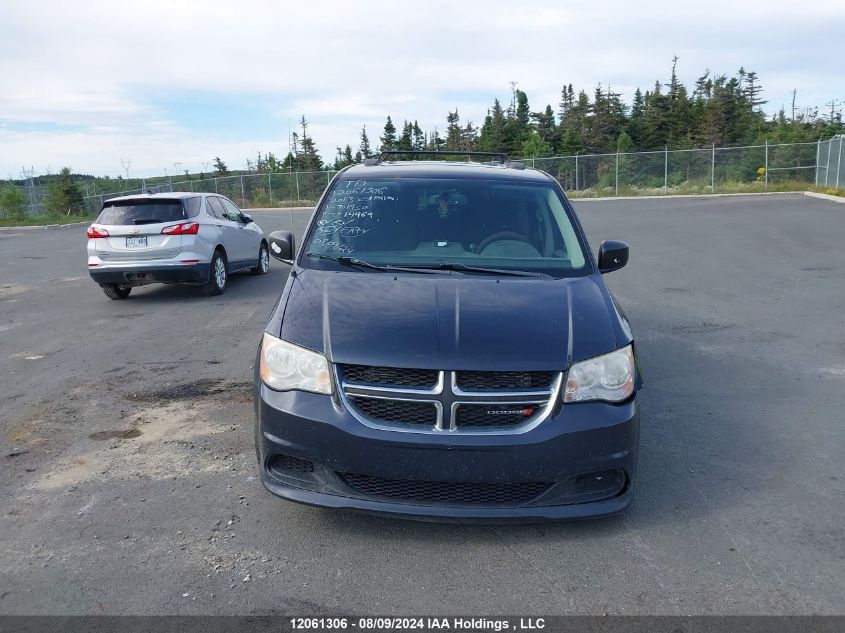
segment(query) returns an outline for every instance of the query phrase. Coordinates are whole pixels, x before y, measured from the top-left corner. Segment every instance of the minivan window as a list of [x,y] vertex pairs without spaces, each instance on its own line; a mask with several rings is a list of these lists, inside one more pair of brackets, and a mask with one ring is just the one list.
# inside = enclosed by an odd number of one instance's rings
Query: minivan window
[[336,181],[319,208],[303,249],[303,265],[318,265],[316,256],[309,260],[308,253],[333,257],[349,255],[371,263],[411,266],[457,263],[478,267],[542,272],[560,277],[586,274],[589,270],[584,250],[561,195],[553,183],[525,183],[502,180],[403,178],[394,180],[343,179]]
[[102,210],[95,223],[107,225],[134,225],[171,222],[184,220],[186,217],[180,200],[154,199],[106,201]]

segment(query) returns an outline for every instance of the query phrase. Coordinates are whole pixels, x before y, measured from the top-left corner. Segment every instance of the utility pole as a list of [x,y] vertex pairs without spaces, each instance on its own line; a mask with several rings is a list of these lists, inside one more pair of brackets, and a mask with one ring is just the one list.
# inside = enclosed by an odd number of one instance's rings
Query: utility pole
[[181,162],[174,162],[173,164],[176,170],[177,177],[180,172],[182,170],[180,169],[182,164]]
[[795,120],[795,106],[797,91],[797,89],[793,89],[792,94],[792,105],[791,112],[792,114],[791,119],[794,124]]
[[129,172],[131,165],[131,158],[125,160],[121,157],[120,161],[123,168],[125,170],[127,182],[129,179]]
[[830,106],[830,123],[833,124],[835,116],[837,107],[842,105],[842,101],[838,99],[832,99],[824,105]]
[[31,166],[29,170],[23,167],[21,171],[23,179],[29,180],[30,198],[30,207],[31,209],[35,207],[34,196],[34,166]]

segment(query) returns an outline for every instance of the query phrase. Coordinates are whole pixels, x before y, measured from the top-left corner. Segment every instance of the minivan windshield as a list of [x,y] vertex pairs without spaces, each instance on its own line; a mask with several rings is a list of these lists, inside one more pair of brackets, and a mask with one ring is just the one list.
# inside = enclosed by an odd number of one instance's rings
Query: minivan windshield
[[335,182],[321,205],[303,248],[305,255],[301,262],[306,266],[326,259],[349,256],[372,264],[431,267],[447,264],[463,264],[467,273],[470,267],[543,273],[559,277],[587,274],[588,268],[585,255],[561,195],[552,183],[525,183],[501,180],[463,179],[402,178],[398,179],[340,179]]
[[144,200],[135,200],[107,201],[95,223],[107,225],[132,225],[173,222],[186,219],[181,202],[177,200],[164,200],[160,199]]

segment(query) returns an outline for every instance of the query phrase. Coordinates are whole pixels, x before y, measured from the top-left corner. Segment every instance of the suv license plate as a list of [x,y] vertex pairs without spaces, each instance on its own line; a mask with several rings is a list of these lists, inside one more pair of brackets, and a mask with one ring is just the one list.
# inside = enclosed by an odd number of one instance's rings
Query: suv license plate
[[126,237],[126,248],[145,248],[147,245],[147,236],[141,237]]

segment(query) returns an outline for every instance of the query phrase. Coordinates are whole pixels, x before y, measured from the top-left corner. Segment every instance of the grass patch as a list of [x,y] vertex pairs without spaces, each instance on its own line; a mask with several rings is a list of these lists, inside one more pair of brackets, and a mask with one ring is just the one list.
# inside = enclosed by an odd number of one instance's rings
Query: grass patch
[[36,215],[38,216],[8,217],[0,217],[0,227],[39,226],[43,226],[55,224],[70,224],[80,222],[90,222],[94,220],[93,216],[67,215]]
[[242,208],[256,209],[269,208],[306,207],[312,207],[316,205],[316,200],[281,200],[275,199],[271,201],[267,198],[258,197],[251,200],[247,200],[245,205],[242,206]]
[[[719,184],[714,188],[707,184],[688,182],[666,188],[658,187],[619,186],[618,196],[644,196],[747,193],[813,191],[843,196],[845,192],[824,188],[802,181],[783,180],[771,182],[767,185],[762,182],[727,182]],[[575,191],[567,191],[567,195],[572,199],[585,198],[617,197],[616,190],[613,186],[603,188],[592,188]]]

